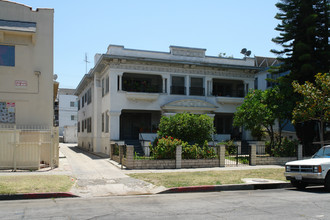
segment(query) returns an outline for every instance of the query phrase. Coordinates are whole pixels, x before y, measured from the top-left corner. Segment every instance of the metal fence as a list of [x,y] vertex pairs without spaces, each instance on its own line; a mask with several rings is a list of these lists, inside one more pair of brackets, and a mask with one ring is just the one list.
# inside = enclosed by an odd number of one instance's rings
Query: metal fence
[[232,145],[226,146],[225,159],[225,165],[226,167],[235,166],[249,166],[250,162],[250,146],[248,145],[239,145],[235,144],[237,145]]
[[59,149],[58,128],[42,126],[8,125],[0,125],[0,169],[12,169],[15,171],[18,169],[39,169],[42,167],[49,167],[54,168],[58,166],[59,162]]

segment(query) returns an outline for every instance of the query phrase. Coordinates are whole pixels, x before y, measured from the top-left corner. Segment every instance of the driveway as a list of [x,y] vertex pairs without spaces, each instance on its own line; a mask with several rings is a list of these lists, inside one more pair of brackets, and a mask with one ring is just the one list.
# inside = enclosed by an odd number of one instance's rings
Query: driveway
[[114,195],[126,195],[149,194],[159,192],[165,189],[162,187],[157,187],[149,183],[129,177],[119,168],[111,163],[110,162],[109,158],[103,158],[82,150],[75,146],[77,144],[66,144],[60,143],[60,167],[51,172],[54,173],[69,173],[77,179],[77,182],[70,192],[82,197],[94,197]]

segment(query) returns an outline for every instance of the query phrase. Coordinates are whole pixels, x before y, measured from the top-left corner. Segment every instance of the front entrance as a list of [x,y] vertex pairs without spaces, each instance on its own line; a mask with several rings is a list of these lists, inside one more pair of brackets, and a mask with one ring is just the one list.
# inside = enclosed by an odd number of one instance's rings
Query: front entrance
[[120,117],[120,140],[138,140],[139,138],[139,133],[155,133],[157,130],[161,115],[160,111],[141,111],[123,110]]

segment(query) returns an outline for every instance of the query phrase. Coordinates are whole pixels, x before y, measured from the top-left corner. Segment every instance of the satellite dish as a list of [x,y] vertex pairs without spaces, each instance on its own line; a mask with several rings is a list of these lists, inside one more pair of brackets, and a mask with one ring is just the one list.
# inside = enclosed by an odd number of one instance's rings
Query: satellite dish
[[251,51],[249,50],[250,51],[246,51],[245,55],[248,56],[252,55],[251,54]]
[[55,75],[54,73],[53,78],[55,81],[58,77],[58,75],[56,74]]
[[245,49],[244,47],[241,51],[242,54],[245,54],[247,51],[246,47]]

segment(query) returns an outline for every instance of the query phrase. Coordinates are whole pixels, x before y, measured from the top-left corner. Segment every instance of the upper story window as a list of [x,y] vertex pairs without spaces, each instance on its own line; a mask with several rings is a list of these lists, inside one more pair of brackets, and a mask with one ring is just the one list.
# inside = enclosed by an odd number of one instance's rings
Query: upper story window
[[70,107],[75,107],[75,102],[71,101],[70,102]]
[[83,95],[81,99],[81,105],[83,106],[81,106],[83,109],[85,101],[85,96]]
[[184,95],[186,94],[185,87],[185,77],[181,76],[172,76],[171,89],[171,94],[175,94]]
[[244,97],[245,92],[244,91],[244,84],[242,81],[234,80],[214,79],[213,80],[213,86],[212,84],[213,89],[212,93],[214,96],[233,97]]
[[77,103],[78,106],[78,110],[80,110],[80,98],[78,101],[78,105]]
[[15,46],[4,45],[0,45],[0,66],[15,66]]
[[124,73],[122,77],[122,89],[123,91],[134,92],[157,93],[161,93],[163,85],[162,84],[162,80],[161,76],[157,75],[142,74],[130,73]]
[[191,77],[190,80],[190,89],[189,94],[192,95],[200,96],[204,96],[204,89],[203,82],[203,78]]
[[89,88],[86,94],[87,94],[87,104],[90,104],[92,102],[91,89],[92,88]]
[[109,76],[106,76],[108,77],[102,79],[101,85],[102,89],[102,97],[108,93],[109,91]]

